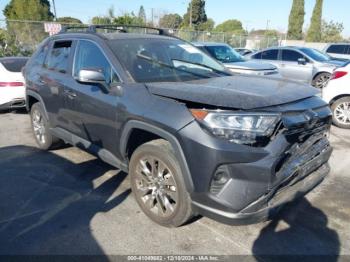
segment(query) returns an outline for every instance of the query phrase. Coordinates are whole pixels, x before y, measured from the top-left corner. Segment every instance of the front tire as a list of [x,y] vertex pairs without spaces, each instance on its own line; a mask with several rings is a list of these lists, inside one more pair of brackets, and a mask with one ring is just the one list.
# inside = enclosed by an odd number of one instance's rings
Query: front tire
[[334,125],[338,126],[338,127],[346,129],[350,129],[350,97],[343,97],[332,104],[331,108],[333,115],[333,121]]
[[159,224],[166,227],[177,227],[182,225],[188,221],[192,215],[191,202],[190,197],[186,189],[182,175],[180,166],[176,157],[174,151],[169,142],[159,139],[147,143],[142,145],[136,149],[131,158],[129,169],[129,173],[131,178],[131,186],[136,200],[141,209],[150,219]]
[[60,142],[60,140],[52,135],[49,128],[49,123],[45,116],[43,106],[38,102],[33,105],[31,109],[31,121],[33,134],[37,144],[40,149],[47,150],[51,149],[55,146]]

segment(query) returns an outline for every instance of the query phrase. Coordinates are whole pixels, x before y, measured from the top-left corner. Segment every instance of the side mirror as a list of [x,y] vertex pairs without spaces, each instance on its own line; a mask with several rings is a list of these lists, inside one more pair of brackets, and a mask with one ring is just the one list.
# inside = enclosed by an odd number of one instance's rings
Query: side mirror
[[108,93],[108,88],[104,74],[99,70],[97,69],[81,69],[78,74],[78,78],[77,81],[84,84],[94,84],[100,86],[102,90],[104,93]]
[[307,63],[306,59],[304,58],[299,58],[298,60],[298,64],[301,65],[306,65]]
[[99,70],[87,69],[83,69],[79,71],[78,76],[78,81],[82,83],[94,84],[98,84],[105,83],[105,76]]

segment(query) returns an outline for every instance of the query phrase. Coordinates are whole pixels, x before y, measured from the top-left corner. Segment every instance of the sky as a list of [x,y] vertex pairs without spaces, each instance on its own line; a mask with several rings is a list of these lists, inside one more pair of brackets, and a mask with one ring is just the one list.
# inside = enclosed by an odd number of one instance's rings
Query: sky
[[[249,30],[254,29],[265,29],[267,25],[271,29],[276,29],[286,33],[288,26],[288,18],[293,0],[206,0],[206,10],[208,17],[212,18],[218,24],[228,19],[237,19],[242,21],[244,28]],[[70,16],[78,18],[87,24],[93,16],[106,14],[109,7],[114,6],[115,14],[119,15],[124,13],[133,11],[137,14],[140,6],[143,5],[149,18],[151,17],[151,11],[153,7],[155,14],[168,13],[176,12],[182,15],[186,12],[187,7],[190,0],[83,0],[55,0],[56,4],[57,14],[59,17],[66,16]],[[343,23],[344,27],[344,35],[350,38],[350,17],[349,13],[350,7],[350,0],[324,0],[323,17],[325,19]],[[306,13],[304,27],[309,25],[315,0],[305,0],[305,9]],[[9,0],[0,0],[0,9],[3,10]],[[0,18],[4,18],[1,11]]]

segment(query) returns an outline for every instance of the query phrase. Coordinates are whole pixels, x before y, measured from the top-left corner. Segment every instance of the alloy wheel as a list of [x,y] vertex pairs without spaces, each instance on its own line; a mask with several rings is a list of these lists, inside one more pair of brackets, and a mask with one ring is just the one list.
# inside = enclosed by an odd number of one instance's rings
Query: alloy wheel
[[330,79],[331,76],[326,74],[323,74],[321,75],[317,78],[315,83],[315,87],[321,89],[325,87]]
[[346,125],[350,125],[350,102],[343,102],[336,107],[334,111],[334,116],[339,123]]
[[34,134],[36,138],[39,143],[44,144],[46,143],[46,131],[44,121],[44,119],[40,111],[36,110],[33,113],[32,118],[32,122],[33,126]]
[[170,217],[175,211],[177,207],[179,196],[175,179],[173,174],[169,167],[161,160],[155,157],[146,156],[148,157],[141,158],[138,163],[136,169],[136,194],[142,201],[144,207],[156,215],[165,218]]

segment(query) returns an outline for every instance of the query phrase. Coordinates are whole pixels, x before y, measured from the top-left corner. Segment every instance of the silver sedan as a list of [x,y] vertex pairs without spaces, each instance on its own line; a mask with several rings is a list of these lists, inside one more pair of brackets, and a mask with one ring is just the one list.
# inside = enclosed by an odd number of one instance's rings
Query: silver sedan
[[312,48],[302,47],[277,47],[263,50],[250,55],[249,58],[255,61],[274,64],[277,67],[282,77],[307,83],[312,84],[313,86],[321,89],[329,80],[334,70],[338,67],[344,65],[344,61],[334,59],[322,52]]

